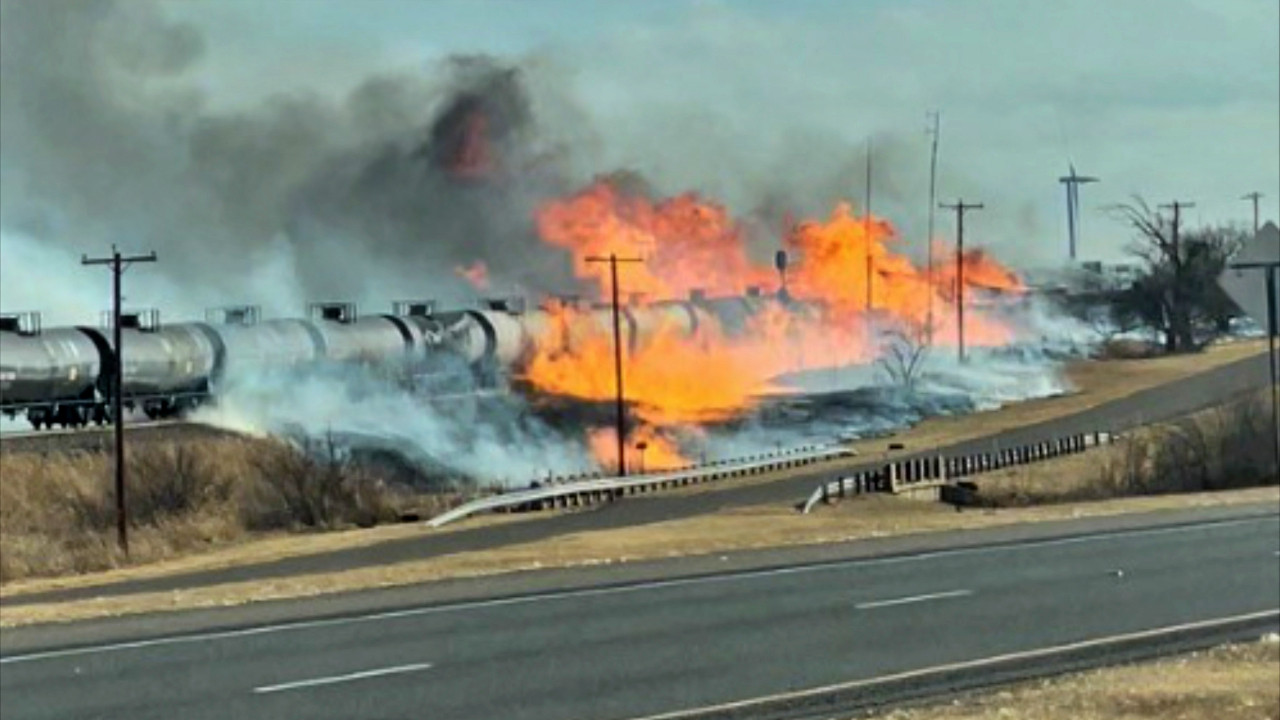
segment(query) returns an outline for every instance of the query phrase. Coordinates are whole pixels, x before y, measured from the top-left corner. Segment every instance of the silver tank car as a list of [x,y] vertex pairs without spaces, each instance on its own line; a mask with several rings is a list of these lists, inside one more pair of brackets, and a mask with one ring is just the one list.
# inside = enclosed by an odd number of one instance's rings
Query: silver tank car
[[[483,337],[483,358],[502,368],[513,368],[523,357],[529,346],[530,341],[525,328],[525,319],[522,315],[502,310],[475,310],[464,313],[479,327],[479,337]],[[462,335],[465,339],[467,353],[475,354],[477,337],[475,329],[467,328]]]
[[409,358],[414,346],[413,337],[407,325],[399,318],[380,316],[371,316],[348,322],[322,320],[314,323],[324,340],[324,357],[331,362],[358,362],[375,363],[392,362]]
[[90,328],[58,328],[29,334],[0,329],[0,409],[12,412],[20,408],[38,406],[36,413],[30,417],[34,424],[43,421],[69,422],[76,418],[58,417],[58,403],[84,402],[91,405],[95,397],[95,390],[103,365],[102,354],[106,346],[101,334]]
[[215,373],[221,348],[221,339],[211,326],[203,323],[180,323],[151,329],[123,327],[121,332],[123,347],[122,367],[123,371],[123,391],[127,399],[154,396],[164,401],[159,403],[167,409],[173,396],[207,393],[209,380]]
[[436,316],[441,323],[441,339],[448,351],[469,365],[475,366],[484,362],[491,351],[492,338],[486,331],[486,322],[472,311],[444,312]]
[[637,343],[645,342],[658,332],[674,332],[681,336],[688,337],[695,335],[705,318],[700,310],[688,302],[671,300],[673,301],[661,301],[631,308],[628,312],[633,319],[635,330],[631,346],[634,351]]
[[243,374],[272,368],[297,366],[313,362],[324,356],[324,337],[312,322],[301,320],[270,320],[250,325],[217,325],[212,328],[220,337],[223,348],[223,363],[216,380],[221,383],[234,380]]

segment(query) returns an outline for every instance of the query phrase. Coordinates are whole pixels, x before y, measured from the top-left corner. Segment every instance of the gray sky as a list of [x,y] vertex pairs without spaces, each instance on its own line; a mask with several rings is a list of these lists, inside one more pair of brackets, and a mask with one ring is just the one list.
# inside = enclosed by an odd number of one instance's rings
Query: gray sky
[[[174,3],[170,12],[201,27],[207,40],[204,58],[193,70],[216,107],[245,106],[275,93],[306,87],[338,95],[374,70],[415,68],[456,52],[486,52],[536,60],[555,67],[593,123],[597,163],[637,166],[659,176],[666,191],[682,182],[740,205],[750,202],[741,177],[773,173],[781,162],[803,188],[806,158],[816,147],[846,154],[868,134],[887,135],[898,151],[883,162],[900,194],[886,209],[907,235],[918,233],[927,203],[919,192],[928,169],[923,113],[935,107],[943,112],[940,195],[986,201],[988,209],[971,224],[974,235],[1031,261],[1066,247],[1061,187],[1055,182],[1069,160],[1105,181],[1083,191],[1084,254],[1111,256],[1127,235],[1098,208],[1140,192],[1151,200],[1194,199],[1193,222],[1245,221],[1249,206],[1238,197],[1252,189],[1266,193],[1263,216],[1275,218],[1280,204],[1280,4],[1270,0],[1140,0],[1053,2],[1002,0],[746,0],[735,2],[516,0],[415,1],[295,0]],[[797,163],[785,163],[789,144],[797,149]],[[950,233],[950,218],[939,217],[939,232]],[[690,122],[698,126],[691,140],[682,130]]]
[[[1083,258],[1121,259],[1129,232],[1099,209],[1141,192],[1152,203],[1193,200],[1189,223],[1247,222],[1246,191],[1264,192],[1263,218],[1280,217],[1280,4],[1273,0],[767,0],[190,0],[3,0],[0,99],[0,235],[4,249],[0,298],[6,308],[57,310],[46,288],[63,280],[82,251],[100,252],[112,242],[160,251],[165,261],[137,276],[132,301],[185,313],[229,301],[257,302],[283,313],[320,294],[382,300],[427,292],[448,299],[453,263],[477,256],[525,269],[544,247],[528,237],[527,208],[517,202],[451,215],[453,200],[401,182],[350,203],[367,222],[351,227],[298,223],[350,196],[320,193],[327,178],[361,170],[381,143],[417,138],[452,91],[444,60],[458,54],[487,54],[521,69],[533,106],[539,151],[551,147],[555,167],[577,183],[618,168],[638,171],[664,193],[695,190],[727,203],[738,215],[777,219],[781,209],[822,217],[840,197],[861,203],[865,141],[876,143],[875,210],[896,224],[907,250],[920,257],[926,235],[928,163],[925,111],[943,112],[939,199],[986,202],[967,223],[969,240],[1022,267],[1061,263],[1066,251],[1063,193],[1057,181],[1069,161],[1104,182],[1083,189]],[[58,317],[88,317],[101,305],[106,279],[78,272]],[[767,260],[777,238],[753,235],[753,250]],[[952,217],[939,212],[937,235],[952,237]],[[512,222],[472,224],[499,215]]]

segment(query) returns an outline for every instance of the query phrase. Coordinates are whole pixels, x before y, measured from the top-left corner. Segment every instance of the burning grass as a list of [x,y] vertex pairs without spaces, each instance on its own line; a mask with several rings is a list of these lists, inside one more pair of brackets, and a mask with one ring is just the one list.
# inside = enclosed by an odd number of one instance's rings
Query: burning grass
[[[964,293],[969,312],[965,335],[972,346],[998,347],[1015,340],[1015,330],[975,300],[977,290],[1018,296],[1025,290],[1018,276],[981,251],[965,253],[963,280],[956,270],[961,258],[941,247],[939,267],[926,274],[898,250],[896,231],[887,220],[867,214],[856,216],[850,204],[840,202],[827,218],[788,223],[778,238],[796,260],[779,255],[775,266],[749,253],[746,227],[719,203],[691,192],[662,199],[612,178],[601,178],[570,196],[545,202],[537,212],[537,230],[544,243],[570,252],[575,274],[603,300],[616,282],[635,298],[628,315],[635,328],[621,359],[628,397],[639,419],[659,430],[732,418],[752,408],[781,375],[872,361],[879,352],[873,326],[922,328],[934,311],[948,318]],[[549,308],[552,317],[542,332],[534,332],[531,356],[520,370],[522,380],[543,393],[601,402],[614,396],[612,334],[594,309]],[[933,329],[939,345],[955,345],[954,332],[944,322]],[[622,272],[599,260],[610,256],[628,260]]]
[[112,461],[109,455],[83,452],[63,454],[7,453],[0,455],[4,477],[0,485],[0,582],[33,577],[86,573],[193,553],[274,533],[326,530],[391,522],[412,511],[425,515],[441,510],[454,499],[443,494],[419,495],[398,484],[385,482],[375,469],[342,458],[332,446],[295,447],[276,441],[225,438],[206,441],[138,444],[130,448],[128,470],[130,529],[130,554],[127,560],[117,546]]
[[1034,720],[1069,718],[1080,720],[1151,720],[1157,718],[1176,718],[1180,720],[1280,720],[1280,642],[1271,637],[1257,643],[1227,646],[1152,662],[1097,670],[1015,685],[1009,688],[960,697],[946,704],[894,710],[890,712],[855,716],[860,720],[993,720],[1011,718]]

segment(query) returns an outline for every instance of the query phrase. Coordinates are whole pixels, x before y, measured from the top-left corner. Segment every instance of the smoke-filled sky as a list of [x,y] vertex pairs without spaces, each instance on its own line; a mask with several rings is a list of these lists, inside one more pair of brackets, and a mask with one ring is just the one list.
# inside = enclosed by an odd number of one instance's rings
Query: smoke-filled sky
[[[451,266],[478,255],[495,264],[497,281],[514,290],[552,290],[565,268],[528,250],[524,218],[539,199],[619,167],[637,171],[663,193],[699,189],[744,215],[778,209],[825,215],[835,197],[862,198],[863,142],[875,138],[875,204],[915,247],[924,239],[928,170],[925,111],[942,110],[939,196],[987,203],[967,224],[971,242],[988,244],[1015,263],[1043,265],[1061,259],[1066,243],[1060,176],[1069,161],[1104,182],[1083,189],[1083,256],[1120,259],[1128,235],[1098,208],[1140,193],[1152,201],[1195,200],[1190,222],[1246,222],[1245,191],[1263,191],[1263,218],[1280,216],[1280,5],[1272,0],[1136,0],[1033,3],[1013,0],[521,1],[312,0],[188,2],[6,0],[0,8],[0,266],[4,309],[99,306],[106,280],[66,264],[115,240],[130,249],[159,249],[164,268],[140,270],[134,301],[170,306],[179,292],[185,309],[240,299],[282,310],[322,294],[371,297],[449,296],[462,291]],[[520,108],[507,139],[521,178],[483,195],[446,186],[417,162],[432,123],[459,92],[493,87],[488,74],[516,68],[520,85],[501,106]],[[37,294],[66,280],[96,299],[53,302]],[[455,56],[488,56],[479,72],[448,61]],[[951,234],[951,219],[939,213],[938,234]]]

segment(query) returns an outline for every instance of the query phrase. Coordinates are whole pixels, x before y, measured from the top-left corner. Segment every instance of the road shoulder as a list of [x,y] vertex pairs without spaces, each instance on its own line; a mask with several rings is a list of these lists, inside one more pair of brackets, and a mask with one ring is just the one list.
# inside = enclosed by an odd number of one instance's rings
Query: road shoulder
[[111,607],[119,598],[0,609],[6,616],[0,634],[0,653],[7,655],[46,648],[74,646],[322,618],[347,616],[475,600],[576,591],[594,587],[627,585],[795,566],[962,550],[985,547],[1190,525],[1280,516],[1280,508],[1274,495],[1260,501],[1155,511],[1087,516],[1048,521],[1005,524],[979,529],[942,531],[828,543],[725,551],[675,557],[660,557],[470,577],[453,577],[392,587],[372,587],[350,592],[298,592],[298,597],[226,606],[223,586],[143,598],[143,604],[130,608]]

